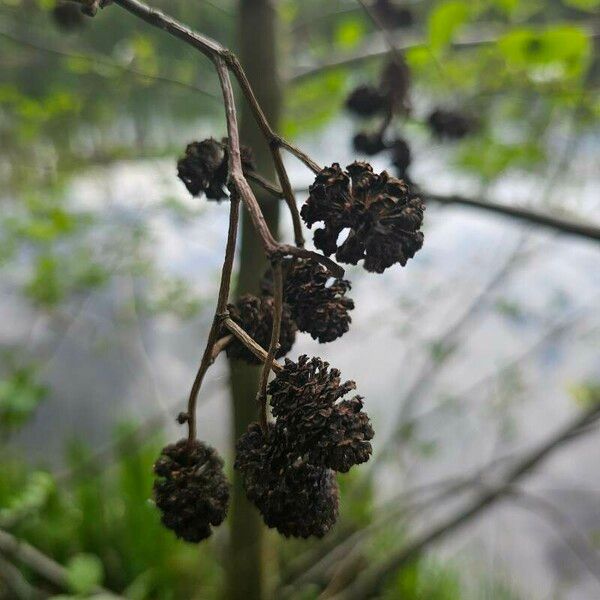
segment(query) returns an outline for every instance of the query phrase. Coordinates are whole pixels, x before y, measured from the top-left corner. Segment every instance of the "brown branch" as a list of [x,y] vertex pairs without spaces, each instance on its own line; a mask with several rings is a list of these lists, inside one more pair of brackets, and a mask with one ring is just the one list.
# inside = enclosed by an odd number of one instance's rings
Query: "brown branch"
[[459,205],[488,211],[503,215],[529,223],[554,229],[561,232],[593,240],[600,241],[600,225],[589,224],[583,222],[551,215],[547,213],[533,209],[507,205],[455,195],[448,196],[423,192],[423,196],[427,200],[436,202],[446,205]]
[[219,354],[225,350],[233,340],[234,336],[232,335],[226,335],[218,340],[214,345],[211,357],[213,361],[217,358]]
[[338,594],[334,596],[335,600],[360,600],[374,596],[383,586],[389,577],[399,569],[411,561],[429,546],[478,516],[485,510],[510,493],[512,486],[540,464],[551,454],[566,443],[591,430],[587,427],[600,419],[600,402],[592,407],[561,428],[556,434],[536,449],[530,452],[507,472],[499,482],[489,487],[464,508],[427,530],[405,546],[394,552],[381,563],[367,569],[357,579]]
[[[229,317],[225,317],[222,322],[225,327],[256,357],[264,363],[267,359],[268,355],[267,351],[260,346],[257,342],[255,342],[251,336]],[[271,365],[272,370],[279,372],[284,368],[276,361],[273,361]]]
[[191,443],[196,437],[196,413],[197,397],[205,375],[214,360],[215,345],[220,341],[218,337],[221,323],[221,315],[226,312],[229,294],[231,277],[235,253],[239,215],[239,199],[236,193],[232,193],[230,200],[230,214],[228,235],[219,291],[217,306],[209,334],[205,350],[190,392],[187,411],[188,433],[188,439]]
[[[67,570],[61,565],[28,543],[15,537],[4,530],[0,530],[0,552],[5,555],[11,557],[12,559],[23,563],[33,571],[49,582],[63,590],[69,590],[70,586]],[[112,592],[97,585],[95,592],[105,594],[111,598],[121,598]]]
[[271,338],[268,353],[263,365],[260,382],[257,395],[260,409],[259,418],[263,432],[267,433],[267,385],[272,366],[279,344],[283,306],[283,274],[281,260],[273,261],[272,267],[274,287],[274,296],[273,319]]
[[214,62],[218,68],[220,58],[234,74],[251,109],[257,123],[269,145],[273,159],[280,181],[293,221],[296,244],[300,246],[304,244],[301,222],[288,176],[283,163],[280,149],[284,148],[292,153],[314,170],[317,165],[299,149],[283,139],[273,130],[256,97],[251,85],[239,60],[232,52],[213,39],[193,31],[184,25],[160,11],[152,8],[137,0],[115,0],[115,3],[150,24],[164,30],[200,51]]

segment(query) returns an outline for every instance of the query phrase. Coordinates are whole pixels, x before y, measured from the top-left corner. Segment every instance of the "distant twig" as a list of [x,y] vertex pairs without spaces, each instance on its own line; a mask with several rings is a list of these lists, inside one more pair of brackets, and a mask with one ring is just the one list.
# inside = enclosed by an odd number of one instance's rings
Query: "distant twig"
[[562,539],[575,555],[585,566],[593,577],[600,583],[600,555],[584,534],[582,534],[566,515],[553,504],[544,498],[525,490],[513,486],[509,493],[517,505],[521,505],[531,512],[549,521],[552,526],[556,528]]
[[[68,573],[64,567],[28,543],[17,538],[4,530],[0,530],[0,552],[5,555],[11,557],[12,559],[23,563],[37,574],[49,582],[63,590],[70,589]],[[112,598],[121,598],[112,592],[97,585],[95,592],[105,594]]]
[[[287,78],[287,83],[298,83],[316,76],[328,71],[343,68],[347,68],[389,56],[390,50],[386,47],[382,48],[380,43],[378,48],[364,48],[354,54],[335,56],[320,64],[296,68]],[[466,49],[479,46],[494,44],[502,37],[503,32],[491,32],[483,35],[479,32],[469,32],[460,37],[451,44],[453,49]],[[395,46],[400,51],[429,47],[426,39],[413,37],[407,40],[407,35],[403,32],[402,37],[397,40],[393,37]],[[594,40],[600,38],[600,31],[588,30],[587,34],[590,39]]]
[[384,561],[369,568],[358,576],[356,580],[339,593],[334,596],[335,600],[362,600],[376,595],[382,588],[390,575],[412,560],[427,547],[470,521],[499,500],[509,494],[513,485],[538,466],[554,451],[581,435],[590,431],[589,425],[596,423],[600,417],[600,402],[574,419],[536,449],[530,452],[507,471],[498,483],[490,485],[464,508],[427,530],[403,547],[391,553]]
[[457,195],[443,195],[424,192],[423,196],[427,200],[447,205],[458,205],[496,213],[531,224],[550,228],[565,234],[569,234],[595,241],[600,241],[600,225],[552,215],[548,213],[533,209],[511,205],[501,204],[479,199],[474,199]]
[[[215,101],[219,101],[218,95],[208,91],[194,84],[174,79],[161,75],[156,75],[115,62],[96,55],[70,52],[65,50],[56,48],[31,40],[16,35],[3,29],[0,29],[0,36],[22,46],[28,47],[38,52],[54,55],[61,58],[79,60],[94,65],[106,67],[117,70],[124,73],[132,74],[139,78],[180,87],[199,93]],[[107,76],[95,70],[94,74],[103,77]]]

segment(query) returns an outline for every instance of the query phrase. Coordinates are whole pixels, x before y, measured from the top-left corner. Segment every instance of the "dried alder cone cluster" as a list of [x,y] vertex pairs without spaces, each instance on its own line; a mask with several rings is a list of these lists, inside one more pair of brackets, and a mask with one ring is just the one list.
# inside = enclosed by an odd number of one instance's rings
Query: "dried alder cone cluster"
[[[322,170],[309,190],[310,195],[301,212],[302,217],[309,227],[318,222],[323,222],[325,226],[316,230],[314,236],[314,245],[328,255],[335,253],[336,258],[343,263],[357,264],[360,260],[364,260],[364,267],[367,271],[380,273],[397,262],[404,266],[423,245],[423,235],[420,231],[424,216],[425,204],[404,181],[391,176],[386,171],[376,175],[369,163],[355,162],[343,171],[337,163]],[[348,236],[341,244],[337,241],[343,230],[349,230]]]
[[[227,358],[265,366],[257,399],[260,405],[259,422],[252,423],[237,442],[234,468],[240,473],[248,499],[257,507],[267,525],[287,537],[322,537],[335,525],[339,510],[338,475],[370,459],[374,433],[361,396],[349,394],[356,388],[355,381],[342,381],[340,372],[319,358],[302,355],[295,361],[286,359],[269,384],[270,357],[278,359],[290,352],[300,331],[322,344],[334,341],[349,331],[354,302],[348,295],[352,287],[348,280],[332,276],[326,266],[312,257],[283,254],[269,257],[273,261],[258,283],[258,294],[245,294],[225,308],[226,296],[220,299],[215,320],[215,339],[225,340]],[[314,231],[313,244],[327,257],[334,255],[338,262],[364,266],[365,271],[381,273],[396,264],[405,265],[423,245],[422,227],[425,205],[406,173],[412,159],[408,143],[401,137],[390,139],[386,132],[396,114],[406,118],[410,113],[410,72],[402,57],[395,56],[384,66],[377,86],[363,85],[352,91],[346,107],[363,118],[383,118],[377,131],[362,131],[353,138],[356,149],[369,156],[388,150],[399,177],[375,172],[369,163],[356,161],[344,169],[337,163],[321,169],[311,166],[316,176],[299,216],[292,210],[296,228],[301,228],[300,217]],[[189,438],[165,447],[155,465],[155,499],[165,525],[186,541],[198,542],[210,536],[213,528],[225,520],[230,492],[222,462],[214,449],[195,439],[195,412],[190,408],[177,419],[188,426]],[[220,202],[230,197],[228,140],[209,139],[190,143],[177,164],[178,176],[191,194]],[[439,137],[456,138],[466,129],[465,123],[440,110],[429,121]],[[413,14],[395,3],[377,0],[374,6],[382,18],[399,26],[408,24]],[[280,195],[277,187],[258,175],[250,149],[241,147],[241,171],[270,192]],[[271,339],[278,326],[279,340]]]
[[[353,381],[342,381],[340,372],[318,358],[301,355],[296,362],[288,359],[266,389],[265,404],[269,398],[273,422],[252,423],[237,443],[235,469],[240,472],[248,498],[261,513],[266,524],[287,537],[323,537],[334,525],[338,516],[339,495],[336,475],[369,460],[374,432],[360,396],[347,396],[356,387]],[[323,223],[314,233],[314,245],[326,255],[334,254],[340,262],[355,264],[362,260],[365,270],[380,273],[396,263],[403,265],[422,247],[424,203],[405,182],[384,172],[377,174],[368,163],[356,162],[343,169],[336,163],[319,171],[300,212],[307,226]],[[259,295],[246,294],[227,307],[229,318],[264,349],[269,347],[275,318],[279,318],[280,334],[274,357],[279,358],[290,352],[299,330],[321,343],[333,342],[349,330],[354,302],[347,295],[352,286],[348,280],[331,277],[326,267],[308,258],[286,257],[276,263],[281,270],[281,312],[277,315],[274,268],[267,269],[259,283]],[[213,527],[221,523],[226,515],[229,493],[221,459],[212,448],[195,440],[184,440],[164,448],[156,464],[155,499],[165,525],[186,541],[197,542],[210,536]],[[228,168],[227,140],[209,139],[189,144],[178,164],[178,175],[191,194],[218,201],[227,198]],[[233,337],[226,346],[227,357],[257,365],[262,363],[240,338]],[[250,150],[243,149],[243,170],[248,173],[255,169]],[[219,333],[221,338],[229,335],[229,329],[222,323]],[[184,424],[190,416],[184,412],[178,420]]]
[[358,396],[345,400],[341,398],[356,387],[353,381],[341,382],[340,372],[319,359],[301,355],[296,363],[287,359],[284,368],[269,385],[272,413],[276,420],[264,432],[258,423],[253,423],[238,441],[235,468],[241,472],[248,497],[258,508],[268,526],[275,528],[285,536],[306,537],[312,536],[321,537],[335,524],[338,512],[338,490],[335,472],[347,472],[352,466],[368,461],[372,451],[370,441],[374,435],[368,416],[362,410],[362,399]]

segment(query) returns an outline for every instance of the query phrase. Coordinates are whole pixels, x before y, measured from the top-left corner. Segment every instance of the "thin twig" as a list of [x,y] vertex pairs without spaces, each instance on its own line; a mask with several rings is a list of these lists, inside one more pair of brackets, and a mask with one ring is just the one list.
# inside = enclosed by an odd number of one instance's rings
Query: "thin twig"
[[600,241],[600,225],[555,216],[538,210],[498,203],[456,195],[442,195],[423,192],[424,199],[447,205],[459,205],[493,212],[529,223],[550,228],[566,233],[593,240]]
[[[28,543],[17,538],[4,530],[0,530],[0,552],[5,555],[10,557],[15,560],[23,563],[47,581],[64,590],[69,590],[70,586],[67,570],[61,565]],[[105,594],[112,598],[121,598],[112,592],[97,585],[94,592]]]
[[[352,67],[370,61],[388,57],[390,52],[387,46],[382,48],[380,42],[375,49],[372,43],[370,47],[349,55],[334,56],[325,62],[318,64],[295,69],[286,79],[287,84],[298,83],[335,69]],[[478,31],[468,32],[451,43],[451,47],[456,50],[472,48],[496,43],[505,33],[501,31],[493,31],[483,35]],[[406,33],[402,32],[402,39],[394,40],[396,48],[400,51],[423,48],[427,49],[429,45],[426,39],[413,37],[408,40]],[[586,28],[586,34],[592,40],[599,39],[600,31]]]
[[207,370],[214,361],[215,346],[219,341],[218,337],[221,323],[221,315],[226,313],[236,244],[240,202],[237,193],[232,193],[230,200],[230,214],[228,236],[217,305],[204,353],[193,384],[188,401],[187,415],[188,429],[188,439],[191,443],[196,437],[196,409],[198,393]]
[[[268,352],[264,349],[246,332],[236,323],[229,317],[225,317],[222,322],[224,327],[225,327],[256,357],[263,362],[267,361]],[[284,368],[276,361],[271,362],[271,369],[278,372]]]
[[[14,43],[24,46],[41,53],[50,54],[66,59],[73,59],[86,62],[92,65],[103,66],[108,67],[126,73],[132,74],[140,78],[160,83],[164,83],[184,88],[201,94],[213,100],[218,100],[218,96],[196,85],[179,80],[172,79],[162,75],[154,75],[147,72],[123,65],[92,54],[74,53],[56,48],[20,37],[19,37],[0,28],[0,35]],[[93,73],[101,77],[107,77],[100,72],[96,71]]]
[[260,407],[259,418],[262,429],[266,434],[267,430],[267,385],[272,366],[279,344],[283,304],[283,274],[281,261],[277,260],[272,263],[272,267],[274,288],[273,322],[269,348],[267,356],[264,362],[259,386],[257,395],[257,399]]
[[566,544],[577,558],[583,563],[594,578],[600,583],[600,557],[597,551],[584,534],[580,532],[567,516],[552,503],[537,495],[516,487],[511,487],[510,494],[517,504],[521,504],[526,509],[539,516],[545,517],[557,530]]

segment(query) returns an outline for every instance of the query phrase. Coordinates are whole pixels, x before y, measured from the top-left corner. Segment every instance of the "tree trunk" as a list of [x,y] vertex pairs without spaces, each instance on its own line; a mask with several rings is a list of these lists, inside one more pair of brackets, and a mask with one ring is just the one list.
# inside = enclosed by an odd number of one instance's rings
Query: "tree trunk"
[[[281,105],[277,58],[277,17],[274,0],[239,0],[239,56],[260,103],[270,122],[277,128]],[[246,499],[239,476],[234,472],[230,521],[230,537],[228,565],[227,595],[229,600],[262,600],[265,595],[265,569],[264,524],[257,510]],[[257,419],[256,393],[258,385],[259,368],[237,361],[231,361],[231,389],[233,424],[233,443],[243,434],[250,422]],[[266,266],[262,245],[254,232],[250,221],[246,213],[242,214],[240,267],[236,295],[247,293],[257,293],[259,279]],[[253,149],[259,172],[272,179],[276,178],[268,147],[255,123],[248,107],[244,103],[241,113],[241,142]],[[259,189],[254,189],[271,230],[277,235],[279,204]]]

